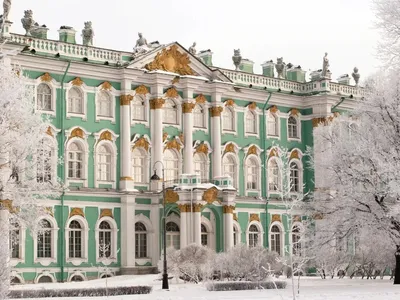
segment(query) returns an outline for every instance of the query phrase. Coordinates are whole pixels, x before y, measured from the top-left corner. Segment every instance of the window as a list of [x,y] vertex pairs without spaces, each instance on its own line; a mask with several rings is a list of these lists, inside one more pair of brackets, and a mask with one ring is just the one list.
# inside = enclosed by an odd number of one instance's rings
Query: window
[[177,116],[178,110],[176,105],[174,101],[170,99],[166,99],[163,108],[163,122],[169,124],[178,124],[178,120]]
[[40,258],[51,258],[52,256],[52,233],[51,231],[52,227],[51,223],[47,220],[42,220],[41,223],[41,229],[37,236],[37,257]]
[[208,234],[206,226],[203,224],[201,224],[201,245],[204,246],[208,246]]
[[203,107],[199,104],[196,104],[193,110],[193,126],[196,128],[203,128],[207,127],[205,125],[204,111]]
[[168,149],[167,148],[164,152],[165,173],[165,179],[167,183],[171,183],[175,182],[178,178],[179,174],[179,163],[178,156],[175,151]]
[[146,258],[147,256],[147,238],[146,227],[143,223],[139,222],[138,221],[135,225],[135,257],[138,258]]
[[68,148],[68,177],[72,179],[82,179],[83,177],[83,152],[79,144],[75,143],[71,143]]
[[249,238],[248,243],[249,241],[249,247],[254,247],[259,246],[259,231],[256,225],[255,226],[254,224],[249,227]]
[[234,121],[234,112],[229,107],[225,107],[222,114],[222,119],[223,123],[222,125],[222,129],[228,131],[234,131],[235,126]]
[[69,258],[82,258],[82,232],[83,232],[81,224],[78,221],[74,220],[70,222],[69,229]]
[[234,246],[238,245],[239,243],[239,236],[240,234],[236,226],[234,226],[233,229],[233,240]]
[[278,125],[279,127],[278,117],[274,114],[270,113],[268,116],[268,120],[267,125],[268,123],[267,131],[268,135],[273,136],[279,136],[279,130]]
[[68,95],[68,113],[84,114],[83,105],[83,95],[82,91],[79,88],[73,87],[69,90]]
[[17,259],[21,258],[20,253],[20,228],[19,224],[15,220],[11,220],[10,222],[9,239],[9,243],[11,258]]
[[53,156],[54,154],[51,147],[48,144],[46,139],[45,139],[40,142],[40,147],[37,152],[37,162],[36,166],[37,170],[37,181],[40,182],[50,182],[52,179],[52,166]]
[[298,163],[292,162],[290,164],[290,191],[293,192],[299,192],[300,190],[300,185],[299,172],[299,168],[297,164]]
[[133,179],[135,183],[143,183],[147,182],[146,171],[145,173],[146,167],[146,154],[145,150],[137,148],[134,148],[132,152],[132,171]]
[[73,282],[80,282],[84,281],[84,278],[82,276],[78,275],[75,275],[71,277],[70,281]]
[[208,171],[207,173],[208,165],[207,160],[205,154],[201,153],[195,153],[193,158],[194,164],[194,172],[200,174],[201,180],[206,181],[208,178]]
[[38,281],[38,283],[52,283],[53,281],[53,279],[49,276],[41,276]]
[[274,225],[271,229],[271,251],[274,251],[281,255],[281,234],[280,230],[278,226]]
[[258,176],[259,172],[258,163],[254,158],[248,158],[246,162],[247,188],[249,190],[257,190],[258,188]]
[[110,95],[105,91],[100,91],[98,95],[98,101],[97,103],[98,107],[97,112],[98,116],[107,117],[113,117],[112,110],[112,100]]
[[280,173],[278,165],[276,160],[273,159],[269,161],[268,166],[268,187],[269,191],[280,191]]
[[136,95],[133,99],[131,103],[132,115],[132,119],[136,121],[146,121],[145,110],[144,100],[143,100],[141,95]]
[[296,255],[301,256],[301,250],[300,233],[300,227],[298,226],[294,226],[292,230],[292,247],[293,245],[292,251],[293,255]]
[[112,158],[112,154],[110,150],[107,146],[101,145],[103,146],[99,146],[98,151],[98,180],[101,181],[111,181],[111,169],[112,163],[111,165]]
[[292,116],[290,116],[288,120],[288,137],[291,138],[299,138],[298,133],[298,127],[297,120]]
[[247,111],[246,114],[246,133],[255,134],[257,133],[257,125],[256,118],[257,118],[256,114],[251,111]]
[[236,180],[237,169],[236,162],[235,158],[231,155],[228,154],[223,157],[223,176],[229,176],[231,177],[233,182],[233,186],[236,188],[237,185]]
[[11,276],[10,283],[12,285],[22,284],[21,279],[17,277],[13,276],[12,278]]
[[40,110],[47,111],[51,111],[53,110],[52,103],[52,93],[51,88],[46,84],[44,83],[40,83],[37,89],[37,109]]
[[167,248],[171,247],[175,249],[180,249],[180,232],[179,227],[176,223],[172,222],[168,222],[166,225],[166,232],[167,238],[166,240]]
[[112,229],[110,223],[106,221],[102,221],[99,226],[99,256],[102,258],[107,258],[111,257],[112,239]]

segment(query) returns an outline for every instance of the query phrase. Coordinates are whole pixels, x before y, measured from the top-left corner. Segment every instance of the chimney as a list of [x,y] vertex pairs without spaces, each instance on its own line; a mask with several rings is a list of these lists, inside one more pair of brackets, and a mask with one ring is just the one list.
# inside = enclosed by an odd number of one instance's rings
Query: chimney
[[274,77],[274,64],[272,60],[264,62],[261,66],[262,66],[263,75],[266,76],[270,77]]
[[338,79],[337,77],[337,82],[340,84],[346,85],[350,85],[350,78],[349,74],[345,74],[341,75]]
[[59,30],[58,29],[59,35],[59,41],[64,42],[76,44],[75,33],[76,35],[76,30],[69,26],[61,26]]
[[250,73],[254,73],[253,70],[254,62],[248,59],[242,59],[240,65],[239,64],[239,69],[244,72]]
[[31,31],[32,36],[38,38],[43,39],[47,39],[47,33],[49,29],[44,25],[40,26],[36,23],[32,30]]
[[304,83],[306,80],[306,71],[304,71],[302,70],[300,65],[296,66],[292,66],[288,69],[286,71],[286,77],[288,80],[300,82]]
[[206,50],[203,50],[198,53],[198,56],[203,62],[205,64],[208,66],[212,66],[212,56],[213,54],[210,49]]

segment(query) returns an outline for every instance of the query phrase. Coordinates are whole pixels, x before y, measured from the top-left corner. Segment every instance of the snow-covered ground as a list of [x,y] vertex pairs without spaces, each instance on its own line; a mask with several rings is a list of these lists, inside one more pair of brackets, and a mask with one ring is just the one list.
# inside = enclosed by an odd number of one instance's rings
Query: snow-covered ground
[[[138,295],[109,297],[110,299],[135,300],[224,300],[232,299],[243,300],[265,299],[272,300],[287,300],[292,299],[291,282],[288,280],[288,287],[284,290],[266,290],[244,291],[211,292],[207,291],[204,285],[178,283],[172,279],[170,283],[170,291],[165,291],[161,290],[161,281],[157,280],[160,277],[156,275],[139,275],[135,276],[120,276],[108,279],[107,286],[149,285],[153,285],[153,292],[148,295]],[[392,281],[387,278],[383,280],[378,279],[374,280],[348,279],[329,279],[323,280],[319,278],[302,278],[300,282],[300,294],[297,299],[308,300],[400,300],[400,286],[394,286]],[[12,289],[45,289],[56,288],[105,287],[105,279],[91,281],[68,283],[40,284],[16,286]],[[86,300],[81,298],[78,300]]]

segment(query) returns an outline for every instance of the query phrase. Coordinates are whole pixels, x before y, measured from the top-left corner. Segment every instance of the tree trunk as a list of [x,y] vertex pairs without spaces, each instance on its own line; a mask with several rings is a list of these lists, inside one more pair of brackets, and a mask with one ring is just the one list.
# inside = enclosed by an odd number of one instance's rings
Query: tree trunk
[[400,245],[396,245],[397,249],[395,254],[396,260],[395,272],[394,280],[394,284],[400,284]]

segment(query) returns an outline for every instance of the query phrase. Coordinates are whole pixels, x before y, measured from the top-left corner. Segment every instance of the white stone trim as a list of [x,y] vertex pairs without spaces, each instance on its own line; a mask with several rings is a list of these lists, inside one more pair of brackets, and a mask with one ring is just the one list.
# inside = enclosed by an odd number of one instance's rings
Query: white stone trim
[[10,280],[15,277],[16,278],[20,281],[20,284],[25,284],[25,280],[21,274],[23,274],[23,272],[20,273],[20,269],[16,270],[12,270],[10,273]]
[[69,282],[73,282],[71,281],[74,276],[78,276],[82,278],[84,282],[88,280],[84,272],[83,272],[79,270],[77,270],[73,271],[73,272],[69,274],[68,279],[67,281]]
[[250,232],[249,230],[251,225],[253,225],[257,226],[258,230],[259,240],[258,239],[259,243],[257,246],[262,246],[263,248],[264,242],[264,232],[263,227],[261,223],[262,222],[256,221],[252,221],[247,225],[246,232],[246,243],[248,247],[249,245],[249,236]]
[[233,225],[237,230],[238,237],[236,245],[239,245],[241,243],[241,239],[242,231],[241,227],[238,221],[234,220],[233,221]]
[[[288,114],[286,124],[287,137],[288,141],[294,141],[301,142],[302,139],[301,134],[302,133],[301,126],[301,115],[292,115]],[[289,124],[288,122],[290,117],[292,117],[296,120],[297,126],[297,138],[293,138],[289,137]]]
[[38,223],[43,220],[48,220],[52,226],[51,231],[51,257],[49,258],[39,258],[37,254],[37,248],[38,240],[37,236],[41,229],[40,229],[32,234],[33,238],[33,244],[34,263],[39,263],[43,266],[48,266],[52,263],[56,263],[57,261],[58,231],[59,230],[56,219],[50,215],[46,215],[39,217],[37,220]]
[[[261,189],[261,177],[262,171],[261,173],[262,167],[262,163],[260,157],[254,154],[246,155],[246,156],[244,160],[244,180],[245,186],[244,186],[246,197],[250,193],[258,193],[258,195],[260,195]],[[252,159],[256,160],[257,164],[257,170],[258,168],[257,174],[256,190],[250,190],[247,188],[248,172],[248,166],[247,164],[250,159]]]
[[[85,121],[87,120],[87,101],[89,89],[89,88],[84,82],[81,86],[77,86],[73,85],[70,81],[70,83],[65,84],[65,108],[66,118],[69,119],[72,117],[75,117],[80,118]],[[74,113],[68,112],[69,108],[69,93],[72,88],[75,88],[79,90],[82,94],[82,107],[83,112],[82,114],[78,113]]]
[[[210,220],[203,215],[201,217],[201,221],[200,225],[202,224],[206,227],[207,231],[208,240],[208,244],[207,246],[211,249],[215,251],[216,249],[216,245],[215,226],[215,218],[214,214],[210,209],[206,208],[200,213],[202,213],[206,212],[210,214]],[[200,234],[202,234],[201,230],[200,229]]]
[[[99,262],[105,264],[103,265],[108,265],[113,262],[116,263],[118,259],[117,256],[118,231],[118,227],[116,222],[113,218],[109,217],[103,217],[99,219],[98,219],[95,226],[95,234],[96,256],[96,262]],[[112,245],[110,245],[110,249],[111,253],[109,258],[104,257],[100,257],[99,248],[99,230],[100,232],[99,226],[102,221],[105,221],[110,223],[111,227],[111,235]]]
[[131,126],[133,126],[137,124],[142,124],[146,126],[147,127],[149,127],[150,116],[150,112],[149,101],[151,97],[151,95],[152,94],[148,93],[145,95],[137,95],[135,91],[133,97],[137,97],[143,96],[144,98],[143,102],[144,110],[144,114],[145,120],[137,120],[133,119],[132,109],[133,105],[132,104],[134,100],[134,99],[131,101],[130,106]]
[[238,110],[235,103],[233,106],[226,106],[226,103],[223,107],[223,110],[229,109],[232,113],[233,131],[228,130],[224,129],[224,112],[221,113],[221,133],[224,134],[232,134],[235,136],[239,135],[238,134],[237,125],[238,127]]
[[[56,108],[57,89],[62,87],[61,86],[56,80],[52,78],[53,79],[49,82],[42,82],[41,80],[41,76],[40,76],[36,79],[31,81],[33,82],[34,88],[35,109],[35,112],[40,112],[38,113],[45,114],[55,116],[56,116],[56,112],[57,106]],[[52,110],[48,111],[42,110],[38,110],[37,107],[37,91],[38,87],[41,83],[48,85],[50,88],[52,95],[51,102]]]
[[201,106],[203,110],[203,120],[205,127],[195,127],[194,118],[194,114],[192,111],[193,123],[193,133],[197,131],[202,131],[207,134],[209,133],[209,108],[211,107],[209,103],[207,102],[203,104],[199,103],[194,103],[197,105]]
[[[89,230],[89,226],[87,221],[86,218],[85,218],[81,216],[77,215],[69,218],[66,223],[65,230],[65,248],[66,254],[65,252],[66,262],[71,262],[74,266],[78,266],[85,262],[88,262],[88,250]],[[82,228],[81,243],[82,248],[81,253],[82,251],[82,257],[80,258],[70,258],[69,255],[69,237],[70,227],[69,229],[70,223],[75,220],[78,221],[80,224]]]
[[[133,226],[134,226],[133,231],[134,231],[133,238],[136,239],[136,232],[135,227],[136,223],[140,222],[144,224],[146,228],[146,232],[145,232],[147,236],[146,239],[146,250],[147,256],[144,258],[136,258],[136,252],[135,255],[135,261],[137,261],[139,265],[142,265],[148,262],[152,263],[152,251],[153,241],[155,233],[150,219],[144,215],[142,214],[137,214],[139,215],[135,215],[135,218]],[[136,245],[136,241],[135,239],[135,243]],[[135,251],[135,250],[137,249],[132,250]]]
[[[260,130],[260,115],[262,115],[262,111],[257,107],[256,109],[252,110],[247,107],[246,107],[244,111],[243,118],[244,116],[244,136],[246,137],[250,137],[250,136],[254,137],[259,138]],[[252,113],[255,117],[255,124],[256,132],[254,133],[247,132],[247,120],[246,115],[248,112]]]
[[[282,223],[277,221],[275,221],[271,223],[268,230],[269,234],[268,233],[269,243],[269,250],[272,251],[271,242],[272,227],[276,225],[277,226],[279,227],[280,231],[280,238],[281,256],[285,256],[286,252],[285,245],[285,231],[284,227]],[[282,215],[279,216],[282,218]]]
[[24,263],[25,262],[26,242],[26,229],[27,229],[26,225],[21,222],[18,222],[17,220],[18,225],[19,225],[17,229],[19,232],[18,242],[19,244],[19,258],[12,258],[10,254],[10,266],[13,267],[20,263]]
[[[279,140],[281,139],[281,113],[279,110],[275,113],[272,113],[268,108],[266,115],[266,119],[265,126],[266,126],[265,130],[267,138]],[[270,135],[268,131],[268,119],[272,117],[273,116],[275,116],[277,121],[277,128],[278,134],[277,136],[273,135]]]
[[41,277],[49,277],[51,278],[53,283],[57,282],[56,278],[55,277],[54,273],[50,273],[49,271],[44,271],[44,272],[38,275],[37,276],[34,281],[35,284],[38,284]]
[[177,97],[173,98],[168,98],[164,93],[164,97],[163,95],[164,100],[171,100],[175,103],[177,111],[177,122],[176,124],[166,123],[164,121],[164,117],[163,119],[164,113],[164,104],[163,107],[161,108],[162,114],[161,112],[162,118],[162,127],[174,127],[178,129],[178,130],[182,130],[182,121],[183,117],[182,110],[182,105],[181,105],[183,102],[181,97],[179,94]]
[[[111,86],[111,90],[106,90],[102,88],[102,84],[98,85],[100,86],[94,88],[95,98],[95,121],[98,122],[101,120],[106,120],[111,121],[112,125],[116,123],[116,101],[117,103],[116,97],[120,96],[120,91],[116,90],[113,86]],[[103,91],[107,93],[111,98],[111,104],[112,102],[111,109],[112,117],[99,116],[98,113],[98,104],[99,94],[102,90]]]

